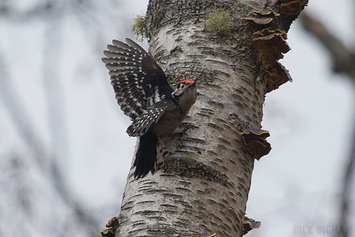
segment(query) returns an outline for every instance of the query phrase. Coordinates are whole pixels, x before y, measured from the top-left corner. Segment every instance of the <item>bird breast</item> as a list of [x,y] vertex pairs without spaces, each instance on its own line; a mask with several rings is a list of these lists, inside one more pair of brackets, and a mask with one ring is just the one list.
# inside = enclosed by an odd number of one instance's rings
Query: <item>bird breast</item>
[[171,103],[166,109],[161,117],[158,121],[154,126],[153,131],[160,137],[165,137],[173,133],[176,128],[177,128],[179,124],[183,119],[186,115],[187,114],[184,114],[182,110],[173,103]]

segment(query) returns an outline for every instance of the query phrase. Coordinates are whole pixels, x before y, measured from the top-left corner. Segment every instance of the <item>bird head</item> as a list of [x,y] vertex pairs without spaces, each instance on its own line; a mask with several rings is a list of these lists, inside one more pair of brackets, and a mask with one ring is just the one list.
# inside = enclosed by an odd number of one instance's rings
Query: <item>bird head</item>
[[194,80],[190,80],[186,79],[187,80],[183,80],[178,84],[176,89],[172,94],[173,99],[180,105],[188,108],[189,109],[195,103],[197,95],[196,83]]
[[177,86],[176,90],[173,93],[173,97],[179,97],[183,94],[189,91],[196,91],[196,82],[193,80],[189,80],[185,79],[187,80],[182,80]]

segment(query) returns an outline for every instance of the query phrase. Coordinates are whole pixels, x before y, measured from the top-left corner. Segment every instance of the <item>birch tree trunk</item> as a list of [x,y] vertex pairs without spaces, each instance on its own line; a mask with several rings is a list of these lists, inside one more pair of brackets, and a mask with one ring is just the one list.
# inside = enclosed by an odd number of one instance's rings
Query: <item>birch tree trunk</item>
[[[193,234],[200,234],[222,236],[241,236],[243,232],[243,223],[254,164],[254,157],[246,147],[241,133],[250,127],[261,128],[264,98],[267,91],[267,81],[264,76],[269,68],[269,64],[262,65],[253,44],[254,32],[264,25],[250,24],[242,17],[254,16],[259,10],[280,12],[280,0],[239,0],[171,0],[167,1],[150,0],[146,17],[146,23],[150,40],[150,51],[171,80],[172,85],[183,79],[196,80],[199,95],[189,114],[172,136],[164,140],[172,154],[165,160],[164,170],[160,170],[153,175],[149,174],[143,179],[133,179],[133,168],[128,177],[122,204],[116,236],[187,236]],[[215,11],[222,9],[231,16],[231,31],[225,35],[206,31],[206,22]],[[278,28],[286,32],[295,17],[283,14],[271,23],[270,29]],[[306,1],[298,1],[303,6]]]

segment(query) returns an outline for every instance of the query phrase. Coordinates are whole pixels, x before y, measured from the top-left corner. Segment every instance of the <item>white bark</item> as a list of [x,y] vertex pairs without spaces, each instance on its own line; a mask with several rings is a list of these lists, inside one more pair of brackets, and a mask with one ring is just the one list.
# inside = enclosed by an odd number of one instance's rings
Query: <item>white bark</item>
[[[242,222],[244,217],[254,162],[252,155],[247,151],[240,133],[251,126],[260,128],[266,86],[261,74],[252,45],[252,29],[244,22],[243,17],[251,14],[253,10],[270,9],[277,1],[187,1],[165,1],[151,0],[148,7],[147,20],[151,38],[149,49],[169,77],[174,77],[174,83],[183,79],[192,79],[197,81],[198,90],[200,94],[189,114],[174,134],[165,141],[172,154],[165,161],[165,170],[156,172],[153,176],[149,173],[144,179],[134,179],[132,169],[128,178],[119,218],[120,224],[115,236],[181,236],[197,233],[212,234],[216,232],[216,236],[242,236]],[[211,12],[218,8],[224,8],[230,11],[233,18],[233,30],[231,36],[222,38],[204,31],[204,23]]]

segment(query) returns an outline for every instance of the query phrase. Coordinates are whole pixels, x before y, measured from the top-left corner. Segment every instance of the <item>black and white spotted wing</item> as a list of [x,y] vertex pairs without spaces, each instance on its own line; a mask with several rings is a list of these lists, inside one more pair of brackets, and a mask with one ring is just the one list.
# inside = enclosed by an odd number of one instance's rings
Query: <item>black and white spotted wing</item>
[[145,111],[138,117],[136,118],[128,128],[126,132],[130,136],[141,136],[145,134],[153,123],[153,122],[157,122],[164,112],[167,107],[169,103],[169,101],[165,99],[157,103],[152,106]]
[[109,51],[104,51],[106,58],[102,59],[108,69],[111,80],[116,96],[117,101],[125,115],[129,116],[133,120],[134,120],[144,114],[147,113],[148,108],[161,101],[170,97],[173,90],[169,85],[162,69],[146,51],[132,40],[126,39],[127,44],[120,41],[113,40],[113,44],[107,46]]

